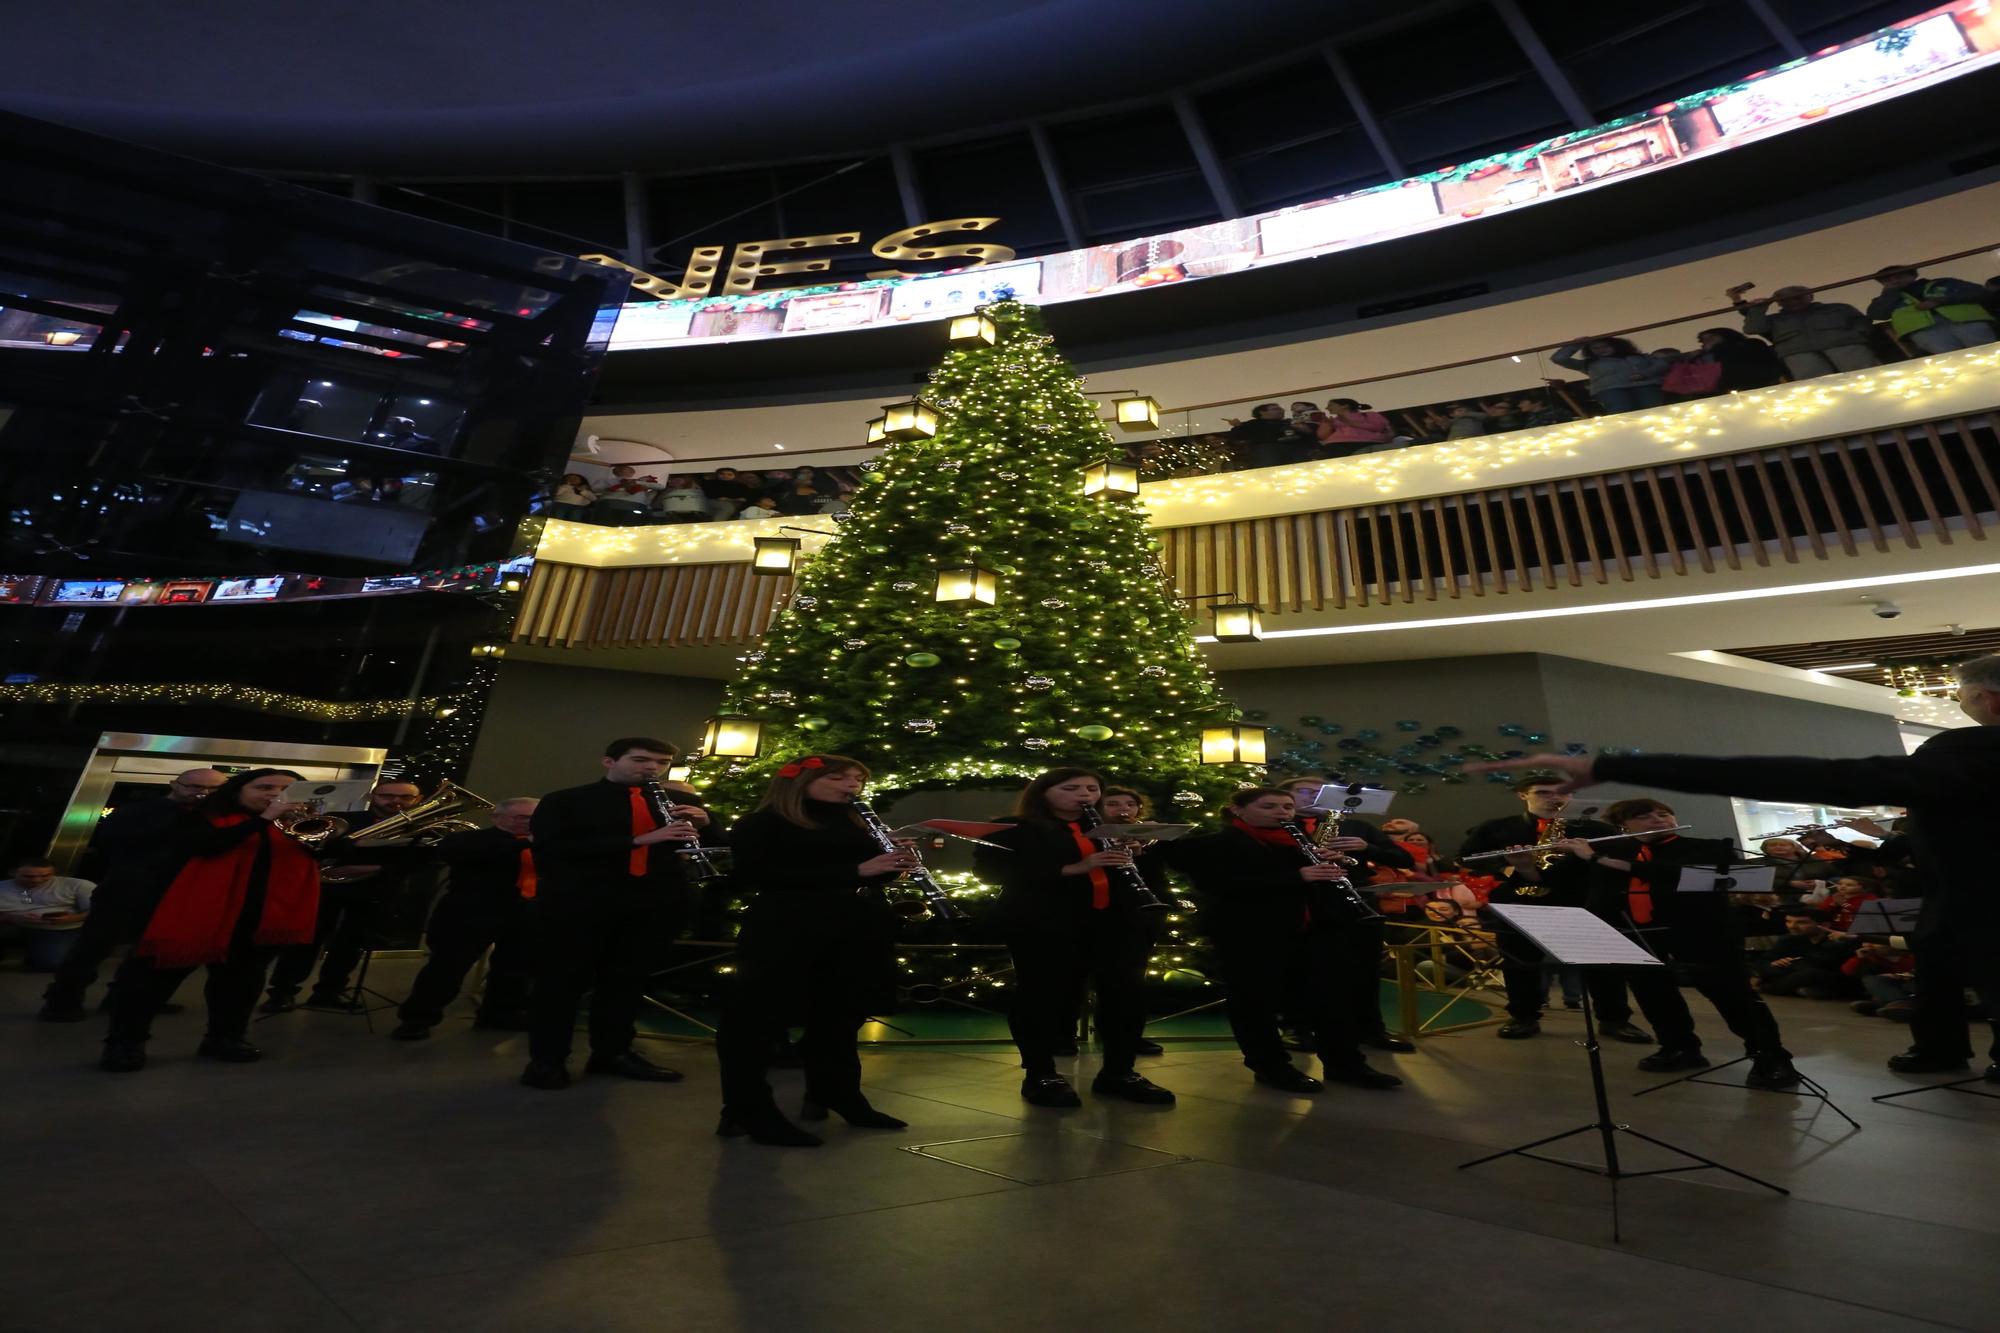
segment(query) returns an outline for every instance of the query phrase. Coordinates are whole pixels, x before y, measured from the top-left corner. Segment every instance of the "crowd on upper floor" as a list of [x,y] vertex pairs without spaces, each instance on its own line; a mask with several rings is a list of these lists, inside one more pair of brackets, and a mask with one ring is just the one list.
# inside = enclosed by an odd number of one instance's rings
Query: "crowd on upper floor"
[[547,511],[551,516],[575,521],[615,525],[706,522],[741,518],[806,517],[847,510],[859,479],[855,468],[806,466],[761,472],[724,467],[709,473],[673,472],[664,462],[660,466],[624,464],[565,474],[549,494]]

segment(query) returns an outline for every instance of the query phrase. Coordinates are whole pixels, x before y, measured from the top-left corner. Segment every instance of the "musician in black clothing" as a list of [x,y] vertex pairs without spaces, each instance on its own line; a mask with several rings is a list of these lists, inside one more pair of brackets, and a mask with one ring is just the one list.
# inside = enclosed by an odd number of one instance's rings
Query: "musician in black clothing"
[[[1386,925],[1380,914],[1372,916],[1354,915],[1328,934],[1324,944],[1340,956],[1332,969],[1333,982],[1362,1045],[1397,1054],[1416,1051],[1413,1041],[1388,1032],[1381,1007],[1380,984]],[[1326,784],[1317,778],[1305,778],[1284,784],[1298,813],[1295,821],[1308,836],[1317,840],[1327,819],[1340,818],[1339,834],[1322,844],[1322,851],[1354,860],[1349,876],[1358,887],[1368,884],[1376,867],[1411,870],[1415,862],[1408,852],[1366,820],[1311,805]],[[1360,796],[1358,784],[1348,789],[1348,799]]]
[[1670,967],[1631,969],[1625,977],[1633,995],[1658,1034],[1661,1049],[1637,1062],[1641,1070],[1665,1072],[1709,1067],[1691,1015],[1675,977],[1677,972],[1714,1005],[1732,1032],[1742,1039],[1753,1062],[1746,1083],[1771,1090],[1795,1087],[1800,1081],[1767,1003],[1753,989],[1742,942],[1726,892],[1676,890],[1683,868],[1726,866],[1736,857],[1730,840],[1690,838],[1672,832],[1679,819],[1666,803],[1645,797],[1615,802],[1606,817],[1631,839],[1593,844],[1571,839],[1557,845],[1590,867],[1588,907],[1597,915],[1620,928]]
[[981,874],[1001,887],[996,911],[1014,964],[1016,984],[1009,1021],[1025,1072],[1021,1096],[1037,1107],[1074,1107],[1082,1103],[1068,1082],[1055,1071],[1055,1051],[1074,1030],[1068,1028],[1076,991],[1088,978],[1097,996],[1097,1027],[1103,1047],[1103,1064],[1091,1091],[1145,1104],[1172,1105],[1175,1096],[1136,1073],[1132,1067],[1144,1019],[1141,991],[1146,924],[1116,879],[1131,870],[1130,852],[1096,846],[1085,833],[1083,810],[1100,802],[1104,783],[1093,771],[1060,767],[1037,776],[1021,794],[1008,829],[991,835],[992,846],[979,846],[974,858]]
[[[1147,797],[1132,788],[1113,785],[1105,787],[1098,812],[1105,824],[1127,824],[1151,821],[1152,813]],[[1154,846],[1135,854],[1133,863],[1153,894],[1163,901],[1171,900],[1172,890],[1167,877],[1167,866],[1160,846]],[[1155,911],[1139,913],[1135,919],[1142,972],[1158,943],[1164,915]],[[1076,1036],[1080,1028],[1080,1019],[1088,988],[1080,985],[1066,1021],[1071,1037],[1067,1044],[1057,1046],[1055,1053],[1061,1056],[1077,1055]],[[1144,1036],[1142,1026],[1142,1033],[1134,1048],[1139,1056],[1156,1056],[1164,1053],[1164,1047]]]
[[[271,969],[268,997],[260,1009],[266,1013],[282,1013],[298,1006],[297,995],[319,966],[318,976],[303,1004],[320,1009],[349,1006],[348,984],[364,953],[373,946],[392,905],[432,871],[435,863],[425,850],[409,847],[371,849],[351,855],[340,855],[337,842],[323,878],[317,929],[313,942],[282,951]],[[363,811],[339,816],[347,821],[349,835],[417,806],[424,797],[416,783],[384,780],[372,788]]]
[[881,887],[920,863],[906,847],[886,853],[852,809],[870,774],[862,764],[840,755],[812,755],[782,766],[758,806],[732,830],[733,875],[750,902],[739,941],[736,976],[715,1039],[723,1086],[723,1107],[717,1133],[779,1146],[818,1146],[822,1140],[790,1123],[778,1109],[765,1076],[776,1038],[794,1023],[804,1027],[800,1048],[805,1074],[804,1119],[824,1119],[830,1110],[858,1127],[900,1129],[907,1123],[873,1108],[862,1093],[855,1033],[867,1014],[888,1012],[897,1002],[893,944],[897,921]]
[[538,888],[529,826],[538,798],[519,797],[499,802],[494,808],[491,828],[453,833],[437,842],[435,852],[448,870],[448,887],[433,909],[425,933],[429,955],[398,1012],[399,1024],[390,1035],[400,1041],[426,1040],[460,990],[468,971],[492,949],[474,1027],[507,1031],[524,1030],[531,965],[527,915]]
[[[1488,905],[1586,906],[1590,876],[1586,863],[1568,854],[1557,855],[1545,870],[1538,865],[1540,854],[1533,850],[1568,807],[1570,798],[1560,781],[1538,773],[1528,775],[1513,788],[1523,805],[1523,813],[1481,823],[1469,831],[1458,855],[1462,864],[1467,856],[1506,849],[1523,849],[1502,859],[1476,861],[1465,868],[1482,873],[1499,873],[1502,881],[1489,897]],[[1481,915],[1493,932],[1501,958],[1509,1019],[1496,1034],[1503,1039],[1523,1039],[1537,1035],[1548,985],[1538,946],[1488,910]],[[1621,1042],[1649,1044],[1653,1037],[1633,1024],[1624,981],[1614,969],[1587,969],[1582,978],[1591,995],[1600,1034]],[[1576,840],[1614,833],[1609,825],[1589,819],[1566,820],[1564,832]]]
[[[1356,965],[1343,938],[1352,934],[1358,913],[1337,894],[1314,891],[1343,877],[1340,866],[1315,862],[1284,827],[1294,818],[1294,799],[1279,788],[1249,788],[1236,793],[1222,829],[1164,844],[1170,863],[1188,877],[1202,903],[1202,922],[1221,952],[1227,990],[1226,1011],[1244,1062],[1261,1084],[1299,1093],[1321,1092],[1323,1084],[1293,1065],[1280,1038],[1279,1007],[1311,1032],[1326,1079],[1371,1088],[1394,1088],[1402,1080],[1370,1068],[1361,1053],[1351,994],[1341,972]],[[1374,958],[1368,959],[1364,973],[1374,1000]]]
[[675,850],[699,837],[693,822],[659,818],[644,786],[661,778],[677,753],[672,745],[651,738],[626,736],[605,747],[602,781],[546,794],[530,819],[538,886],[533,917],[536,963],[529,1004],[530,1062],[520,1078],[525,1086],[552,1091],[569,1087],[567,1064],[579,1001],[590,991],[590,1057],[585,1070],[659,1082],[680,1081],[681,1073],[648,1061],[633,1050],[637,1015],[654,960],[687,920],[693,898]]
[[[224,785],[225,775],[216,769],[198,768],[181,772],[170,781],[166,797],[121,804],[99,823],[90,848],[93,879],[97,886],[86,916],[67,955],[57,967],[37,1016],[44,1021],[77,1022],[87,1018],[82,1002],[102,963],[117,945],[136,941],[180,863],[174,834],[207,795]],[[163,1003],[162,1011],[178,1010],[178,1006]]]
[[1837,806],[1898,805],[1909,811],[1898,830],[1906,835],[1924,897],[1913,944],[1917,957],[1918,1008],[1912,1023],[1913,1047],[1888,1062],[1898,1072],[1947,1072],[1965,1069],[1972,1052],[1961,996],[1967,985],[1977,992],[1995,1037],[1985,1078],[2000,1084],[2000,952],[1992,945],[2000,926],[2000,894],[1993,891],[1991,855],[1975,832],[1992,821],[1992,793],[2000,788],[2000,654],[1989,654],[1958,665],[1956,701],[1976,726],[1934,734],[1911,754],[1837,759],[1784,756],[1715,757],[1657,754],[1580,757],[1543,755],[1477,767],[1538,767],[1559,773],[1566,791],[1611,780],[1695,792]]

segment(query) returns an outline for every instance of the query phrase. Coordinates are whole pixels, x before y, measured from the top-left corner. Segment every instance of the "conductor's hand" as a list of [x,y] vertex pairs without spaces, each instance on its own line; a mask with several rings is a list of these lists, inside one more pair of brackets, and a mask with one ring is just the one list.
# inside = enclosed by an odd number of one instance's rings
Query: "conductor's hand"
[[1065,875],[1081,875],[1099,869],[1128,866],[1132,864],[1132,855],[1123,849],[1106,848],[1102,849],[1064,867],[1061,873]]
[[673,822],[634,836],[631,843],[636,846],[647,846],[664,842],[678,842],[683,843],[696,841],[699,833],[692,825],[682,822]]
[[670,812],[676,819],[690,823],[698,829],[707,827],[711,822],[711,817],[708,811],[701,806],[689,804],[678,804],[670,807]]
[[1341,867],[1328,864],[1318,864],[1300,868],[1301,879],[1308,882],[1322,882],[1345,878],[1345,872]]
[[1466,764],[1463,771],[1471,773],[1530,770],[1548,771],[1559,775],[1561,791],[1570,792],[1594,785],[1597,781],[1594,771],[1594,759],[1589,756],[1560,755],[1544,753],[1525,757]]
[[856,872],[864,878],[890,874],[899,874],[917,869],[919,862],[915,854],[905,849],[894,852],[883,853],[859,864]]
[[1349,836],[1340,836],[1320,845],[1321,849],[1344,853],[1368,850],[1370,845],[1365,838]]

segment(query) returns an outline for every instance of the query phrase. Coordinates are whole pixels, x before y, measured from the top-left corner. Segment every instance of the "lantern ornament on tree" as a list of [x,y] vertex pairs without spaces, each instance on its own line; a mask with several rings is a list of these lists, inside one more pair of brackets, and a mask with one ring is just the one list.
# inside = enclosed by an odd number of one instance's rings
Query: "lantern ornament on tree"
[[1267,733],[1265,728],[1232,723],[1203,728],[1200,743],[1201,762],[1206,765],[1240,764],[1263,765],[1267,757]]
[[[879,421],[882,437],[899,442],[933,438],[938,432],[938,416],[930,404],[914,399],[885,406]],[[873,434],[874,423],[871,423],[871,443]]]
[[1102,499],[1134,498],[1140,493],[1137,466],[1121,459],[1106,458],[1092,463],[1080,470],[1083,494]]
[[989,316],[982,311],[953,318],[949,325],[949,340],[956,344],[984,344],[990,346],[997,341],[997,326]]
[[1160,404],[1149,396],[1136,394],[1131,396],[1117,398],[1113,402],[1114,417],[1120,428],[1128,432],[1142,432],[1160,429]]
[[1261,612],[1255,604],[1241,602],[1222,602],[1213,607],[1214,635],[1217,642],[1256,642],[1262,639]]
[[975,566],[940,569],[937,573],[933,598],[938,605],[968,609],[994,606],[997,601],[997,576],[994,571]]
[[757,757],[761,748],[763,723],[743,715],[723,714],[707,719],[700,749],[707,756],[744,759]]
[[781,536],[761,536],[753,539],[752,572],[757,575],[776,576],[790,575],[794,571],[802,544],[801,539]]

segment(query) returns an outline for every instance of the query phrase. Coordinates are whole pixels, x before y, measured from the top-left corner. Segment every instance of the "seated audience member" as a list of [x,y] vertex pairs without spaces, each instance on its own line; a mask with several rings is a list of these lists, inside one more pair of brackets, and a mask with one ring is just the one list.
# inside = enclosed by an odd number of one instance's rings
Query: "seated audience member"
[[1387,417],[1371,410],[1369,406],[1352,399],[1336,398],[1326,404],[1326,417],[1317,425],[1317,438],[1320,443],[1331,447],[1325,451],[1327,457],[1336,457],[1365,452],[1386,445],[1393,439],[1395,432]]
[[798,517],[819,513],[826,497],[809,482],[795,482],[789,490],[774,498],[779,512],[788,516]]
[[1399,838],[1407,834],[1421,831],[1421,827],[1417,821],[1405,817],[1398,816],[1382,819],[1378,830],[1392,838]]
[[1514,404],[1514,416],[1517,430],[1564,423],[1575,419],[1575,415],[1566,405],[1553,395],[1536,395],[1521,396]]
[[551,512],[554,517],[574,521],[587,521],[590,506],[599,498],[582,473],[566,473],[551,494]]
[[780,516],[777,500],[769,496],[761,496],[747,503],[735,516],[740,519],[759,519]]
[[1859,1013],[1907,1023],[1914,1010],[1914,954],[1885,943],[1870,941],[1864,943],[1843,966],[1843,972],[1863,988],[1867,998],[1854,1001],[1851,1006]]
[[694,478],[682,476],[671,477],[657,497],[658,513],[668,522],[690,522],[705,521],[709,518],[708,499]]
[[1869,318],[1888,321],[1896,335],[1928,356],[1996,341],[1996,332],[1986,290],[1981,285],[1949,277],[1921,279],[1916,268],[1902,264],[1885,268],[1873,275],[1884,291],[1866,307]]
[[1774,865],[1773,891],[1783,900],[1797,901],[1806,895],[1822,891],[1826,886],[1826,863],[1813,856],[1810,851],[1797,840],[1789,838],[1771,838],[1762,842],[1759,847],[1762,856]]
[[95,886],[90,881],[57,875],[53,862],[32,857],[16,864],[11,879],[0,886],[0,940],[15,938],[26,942],[26,970],[37,972],[53,972],[67,954],[89,910]]
[[1665,360],[1643,353],[1628,340],[1620,338],[1575,339],[1556,350],[1549,358],[1554,364],[1588,374],[1590,395],[1606,415],[1655,407],[1663,402],[1661,383],[1669,367]]
[[1248,466],[1254,468],[1276,466],[1299,461],[1308,456],[1304,438],[1287,417],[1285,408],[1276,402],[1256,405],[1251,419],[1224,418],[1232,427],[1223,437],[1228,446],[1239,451]]
[[1795,911],[1786,919],[1786,933],[1765,950],[1755,966],[1760,990],[1766,994],[1795,995],[1805,998],[1841,998],[1852,993],[1858,983],[1842,969],[1856,953],[1862,942],[1849,935],[1830,929],[1824,921]]
[[1867,880],[1854,876],[1841,876],[1834,879],[1821,897],[1808,896],[1804,901],[1818,909],[1834,929],[1844,931],[1852,925],[1856,914],[1866,903],[1881,899]]
[[710,512],[713,518],[721,519],[737,517],[739,511],[756,497],[757,491],[742,479],[735,468],[721,467],[700,481],[701,488],[710,501]]
[[1792,379],[1799,380],[1881,364],[1871,344],[1873,327],[1867,316],[1850,304],[1818,302],[1810,288],[1794,285],[1777,289],[1770,298],[1747,297],[1748,285],[1730,289],[1727,295],[1743,318],[1744,333],[1769,340]]

